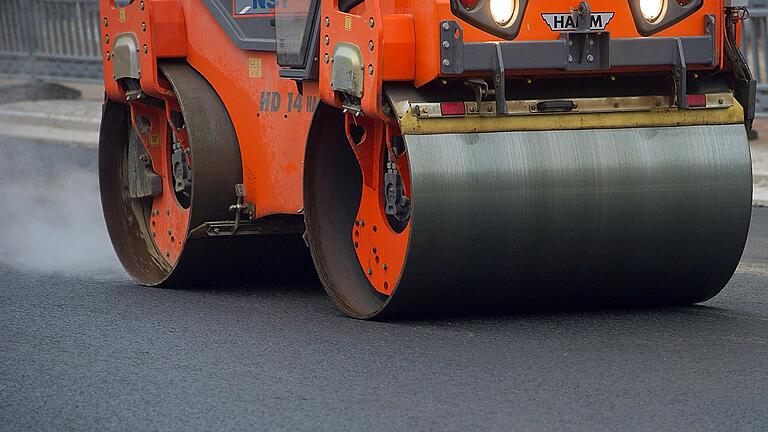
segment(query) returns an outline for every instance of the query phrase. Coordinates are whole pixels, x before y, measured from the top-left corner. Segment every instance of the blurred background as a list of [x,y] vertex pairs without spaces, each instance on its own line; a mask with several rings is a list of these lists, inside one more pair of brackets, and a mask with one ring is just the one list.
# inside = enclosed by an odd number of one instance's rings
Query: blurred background
[[0,273],[8,274],[5,270],[33,271],[37,273],[81,275],[97,278],[127,278],[115,257],[105,229],[100,206],[96,169],[98,132],[103,95],[98,0],[0,0]]

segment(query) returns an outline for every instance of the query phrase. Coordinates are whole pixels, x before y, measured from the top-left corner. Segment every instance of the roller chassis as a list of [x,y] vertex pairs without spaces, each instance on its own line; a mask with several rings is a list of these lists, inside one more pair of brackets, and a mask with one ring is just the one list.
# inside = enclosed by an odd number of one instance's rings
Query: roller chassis
[[[289,61],[281,49],[285,11],[238,13],[249,8],[222,8],[225,0],[148,0],[119,3],[102,0],[106,102],[100,145],[102,200],[110,234],[121,262],[138,283],[156,286],[176,286],[211,279],[210,263],[228,262],[239,272],[281,271],[307,254],[291,247],[302,234],[325,289],[347,315],[360,318],[574,306],[688,304],[715,296],[735,270],[749,223],[751,175],[744,131],[731,125],[751,124],[750,73],[739,60],[735,29],[739,16],[718,4],[695,2],[685,17],[656,30],[633,26],[634,12],[618,8],[611,17],[613,29],[584,27],[605,1],[582,2],[570,12],[580,27],[552,35],[530,17],[545,13],[533,2],[526,7],[527,29],[504,40],[456,11],[457,2],[318,1],[309,5],[304,34],[309,42]],[[657,240],[658,249],[648,248],[631,231],[700,243],[702,250],[685,250],[682,241]],[[249,260],[245,250],[267,253],[290,250],[273,268]],[[688,191],[679,208],[667,190],[669,180]],[[639,214],[636,228],[612,220],[628,217],[628,208]],[[617,154],[611,136],[631,143]],[[566,251],[551,248],[558,232]],[[676,173],[658,168],[675,160]],[[571,212],[572,218],[559,218],[551,212]],[[581,161],[578,154],[592,154],[593,162]],[[562,137],[562,145],[550,141],[549,135]],[[544,232],[536,220],[551,222]],[[663,139],[679,141],[675,150]],[[562,186],[570,180],[581,190]]]

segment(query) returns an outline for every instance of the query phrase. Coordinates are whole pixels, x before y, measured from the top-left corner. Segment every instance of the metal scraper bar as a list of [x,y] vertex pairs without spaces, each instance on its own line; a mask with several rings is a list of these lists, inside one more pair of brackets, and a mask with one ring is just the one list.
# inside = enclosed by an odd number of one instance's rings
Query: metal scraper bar
[[[540,108],[546,103],[559,102],[566,102],[570,104],[570,108],[566,110],[553,110],[551,113],[591,113],[668,111],[675,108],[674,102],[670,96],[649,96],[614,97],[592,98],[570,98],[559,100],[536,99],[507,101],[507,115],[536,115],[550,113]],[[444,102],[419,102],[413,101],[409,103],[409,108],[412,115],[422,118],[437,118],[455,116],[497,116],[496,102],[481,102],[479,108],[477,102],[460,102],[464,105],[463,114],[446,114],[442,108]],[[704,95],[706,103],[702,106],[693,109],[719,109],[732,107],[734,99],[732,94],[724,92]]]

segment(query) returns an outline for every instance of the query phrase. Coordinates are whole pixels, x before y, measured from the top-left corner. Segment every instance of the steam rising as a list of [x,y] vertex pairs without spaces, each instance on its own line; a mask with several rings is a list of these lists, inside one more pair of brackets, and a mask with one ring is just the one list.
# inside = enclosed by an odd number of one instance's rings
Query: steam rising
[[20,140],[0,136],[0,266],[35,272],[82,276],[101,279],[126,278],[125,274],[115,256],[107,234],[101,211],[96,170],[96,150],[76,148]]

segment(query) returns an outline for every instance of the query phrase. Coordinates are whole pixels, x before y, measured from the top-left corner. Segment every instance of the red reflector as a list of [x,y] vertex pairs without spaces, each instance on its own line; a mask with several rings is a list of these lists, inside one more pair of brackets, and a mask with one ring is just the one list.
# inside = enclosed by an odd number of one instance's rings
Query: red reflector
[[471,10],[472,9],[476,6],[479,0],[459,0],[459,1],[465,9]]
[[700,94],[698,95],[687,95],[687,103],[689,107],[705,107],[707,106],[706,95]]
[[440,105],[442,115],[465,115],[465,106],[463,102],[441,102]]

